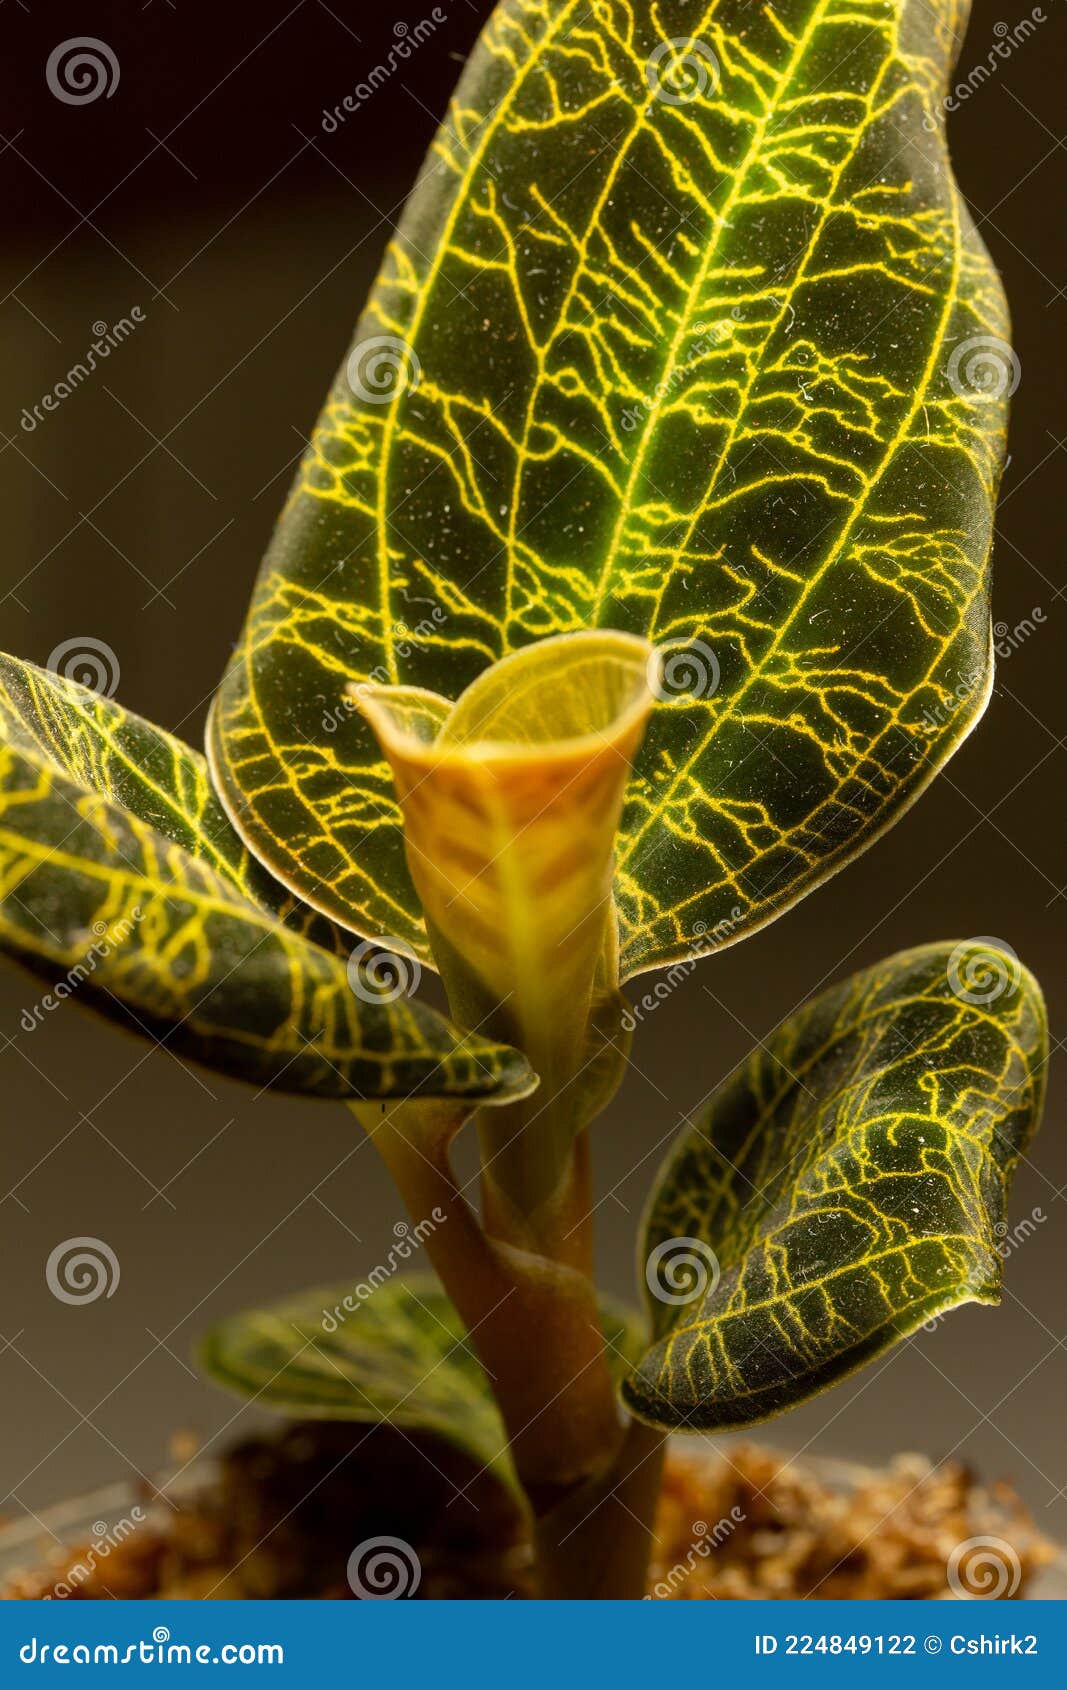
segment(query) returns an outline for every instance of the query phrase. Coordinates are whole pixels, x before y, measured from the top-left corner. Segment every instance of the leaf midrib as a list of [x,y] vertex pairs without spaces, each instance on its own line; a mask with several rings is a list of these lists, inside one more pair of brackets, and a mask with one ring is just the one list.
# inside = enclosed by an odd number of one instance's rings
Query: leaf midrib
[[[147,768],[134,763],[115,737],[124,727],[136,734],[139,725],[119,706],[117,719],[111,722],[92,714],[78,698],[65,696],[62,705],[95,738],[107,759],[123,767],[142,790],[151,795],[170,816],[187,828],[210,856],[210,865],[221,877],[247,896],[247,888],[241,878],[240,864],[247,868],[252,860],[236,833],[233,837],[238,861],[231,860],[203,826],[204,811],[213,798],[204,757],[162,728],[153,730],[160,746],[174,759],[176,773],[183,763],[189,768],[201,807],[195,815],[181,808],[176,794],[163,787]],[[43,752],[60,774],[85,791],[79,772],[63,766],[52,752]],[[5,692],[10,708],[36,743],[36,735],[21,711]],[[100,794],[132,815],[132,811],[111,793]],[[36,701],[39,693],[33,677],[27,676]],[[144,822],[160,838],[167,839],[152,823]],[[219,818],[229,826],[220,807]],[[56,701],[44,699],[49,709]],[[185,850],[179,841],[168,841]]]
[[[645,834],[668,805],[681,784],[689,779],[694,764],[703,756],[726,722],[732,719],[792,629],[812,593],[839,558],[912,425],[928,394],[938,352],[943,344],[946,326],[957,302],[960,267],[960,231],[959,196],[953,180],[949,196],[953,236],[951,277],[946,287],[942,308],[922,375],[911,404],[886,448],[876,471],[871,476],[860,498],[856,500],[838,539],[815,574],[804,586],[793,608],[777,630],[766,652],[752,670],[745,688],[716,717],[692,754],[681,764],[665,787],[657,810],[652,810],[642,825],[627,835],[619,855],[620,868],[628,864]],[[676,913],[702,894],[698,893],[675,907]],[[649,929],[647,924],[631,930],[631,938]],[[948,640],[943,640],[937,652],[942,653]],[[899,41],[899,17],[895,39]],[[937,658],[931,660],[930,672]]]
[[[133,892],[140,885],[164,900],[175,899],[205,913],[214,913],[262,929],[265,934],[291,943],[332,965],[336,960],[311,941],[304,939],[240,895],[228,900],[198,889],[184,881],[153,879],[148,870],[129,863],[123,868],[44,845],[28,836],[0,825],[0,843],[15,857],[32,857],[37,865],[52,864],[83,877],[100,881],[112,889],[126,884]],[[173,842],[147,828],[161,857],[174,850],[212,876],[216,872],[210,864],[201,864]],[[238,889],[225,886],[225,890],[237,893]],[[80,821],[91,822],[90,818],[79,816]]]
[[991,1255],[996,1255],[993,1246],[980,1236],[951,1232],[945,1233],[915,1235],[904,1241],[892,1244],[829,1270],[819,1276],[765,1298],[736,1307],[729,1306],[706,1317],[672,1328],[660,1341],[668,1352],[675,1342],[691,1334],[701,1335],[704,1328],[713,1328],[728,1321],[743,1319],[795,1299],[812,1290],[819,1291],[842,1277],[859,1272],[874,1272],[875,1264],[903,1255],[907,1252],[928,1244],[934,1244],[947,1250],[950,1244],[958,1243],[973,1249],[977,1246],[988,1250]]
[[[525,84],[532,67],[536,67],[546,47],[558,36],[582,0],[567,0],[556,21],[550,25],[525,62],[520,73],[510,84],[475,151],[466,157],[463,181],[458,187],[443,227],[439,234],[430,266],[420,286],[415,310],[407,327],[408,344],[414,346],[458,221],[469,200],[469,188],[475,172],[497,132]],[[382,445],[377,464],[377,540],[382,631],[390,677],[395,683],[399,678],[390,613],[391,607],[388,490],[394,435],[398,426],[403,385],[397,383],[397,391],[391,397],[383,423]],[[453,131],[457,145],[461,140],[457,125]]]
[[[829,0],[819,0],[818,6],[802,36],[798,38],[785,72],[777,80],[774,96],[768,100],[763,116],[755,128],[750,146],[734,174],[733,185],[720,213],[717,231],[705,249],[679,315],[679,322],[666,354],[662,382],[669,381],[676,370],[682,341],[689,332],[696,300],[705,284],[713,261],[718,257],[722,239],[730,218],[747,183],[754,162],[759,158],[767,132],[778,111],[778,100],[795,75],[824,19]],[[590,614],[594,623],[599,621],[606,592],[613,576],[618,546],[633,513],[633,496],[648,449],[658,430],[660,403],[659,398],[647,413],[613,532],[607,547],[606,560]],[[714,487],[725,453],[713,474],[707,497]],[[713,0],[711,10],[705,16],[705,23],[713,15],[717,0]]]
[[[803,1080],[836,1045],[861,1032],[867,1024],[910,1007],[945,1004],[925,991],[894,997],[891,1003],[874,1005],[840,1025],[835,1024],[823,1042],[801,1062],[790,1067],[771,1045],[757,1052],[742,1064],[738,1076],[738,1083],[742,1082],[747,1065],[771,1060],[787,1076],[777,1087],[772,1097],[758,1110],[737,1160],[742,1160],[754,1140],[766,1127],[775,1114],[788,1091]],[[968,1007],[975,1018],[988,1023],[993,1032],[1017,1055],[1031,1084],[1028,1053],[1012,1035],[1009,1026],[989,1013],[985,1006],[975,1005]],[[897,1062],[887,1065],[872,1075],[863,1075],[849,1081],[842,1089],[842,1095],[868,1080],[879,1080],[902,1062],[921,1054],[926,1045],[920,1045],[906,1052]],[[698,1131],[713,1152],[716,1148],[702,1126]],[[688,1134],[677,1152],[680,1158],[687,1148]]]

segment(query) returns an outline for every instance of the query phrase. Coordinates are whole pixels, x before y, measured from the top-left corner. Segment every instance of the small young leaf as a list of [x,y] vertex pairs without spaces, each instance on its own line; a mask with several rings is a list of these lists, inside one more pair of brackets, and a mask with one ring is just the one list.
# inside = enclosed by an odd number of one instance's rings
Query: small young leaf
[[[329,1286],[303,1293],[271,1309],[248,1311],[217,1323],[196,1350],[200,1366],[216,1382],[263,1405],[294,1417],[378,1421],[433,1433],[454,1443],[517,1489],[503,1424],[484,1373],[451,1302],[432,1277],[380,1281],[374,1275],[368,1283]],[[621,1371],[638,1358],[644,1345],[639,1318],[615,1305],[603,1304],[603,1323],[611,1354]]]
[[646,1217],[641,1258],[656,1341],[622,1389],[638,1417],[669,1428],[722,1429],[745,1426],[780,1413],[830,1386],[933,1317],[966,1301],[999,1302],[1002,1232],[1011,1177],[1040,1119],[1047,1050],[1045,1012],[1039,987],[1011,952],[985,939],[904,952],[830,990],[792,1017],[712,1097],[699,1123],[685,1133],[662,1170]]
[[[488,1098],[528,1090],[532,1082],[525,1059],[506,1047],[461,1036],[435,1013],[409,1000],[380,998],[366,972],[312,943],[251,901],[215,839],[205,842],[204,858],[175,842],[177,799],[159,795],[166,833],[110,800],[92,781],[100,777],[94,749],[84,764],[84,782],[72,778],[19,719],[0,711],[0,943],[49,983],[51,989],[22,1015],[28,1031],[60,1000],[80,997],[128,1027],[166,1041],[172,1050],[263,1086],[332,1097],[465,1096]],[[151,770],[130,778],[130,793],[143,800]],[[185,827],[195,848],[202,811],[192,810]]]
[[404,816],[408,860],[455,1017],[521,1047],[542,1079],[548,1108],[589,1060],[590,1018],[616,986],[617,915],[612,894],[613,849],[628,776],[654,699],[648,674],[656,656],[648,642],[614,632],[592,631],[538,642],[484,671],[455,704],[409,689],[363,686],[356,693],[390,763]]

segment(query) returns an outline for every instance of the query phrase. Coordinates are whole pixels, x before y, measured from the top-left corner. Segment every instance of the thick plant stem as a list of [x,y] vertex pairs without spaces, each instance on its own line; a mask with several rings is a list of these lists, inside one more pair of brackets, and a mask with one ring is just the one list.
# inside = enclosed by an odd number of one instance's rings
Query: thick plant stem
[[[448,1156],[449,1141],[463,1120],[463,1110],[452,1105],[412,1103],[365,1121],[416,1222],[443,1212],[447,1218],[428,1233],[425,1245],[488,1373],[503,1416],[516,1469],[532,1506],[538,1592],[545,1597],[641,1597],[645,1591],[662,1462],[662,1433],[620,1418],[589,1270],[591,1254],[587,1135],[578,1135],[569,1165],[565,1196],[554,1209],[551,1226],[543,1213],[527,1224],[504,1202],[497,1223],[519,1229],[517,1242],[487,1234],[456,1184]],[[536,1241],[554,1248],[556,1261],[521,1246]]]
[[484,1229],[455,1182],[448,1145],[464,1118],[463,1106],[414,1102],[379,1114],[357,1109],[405,1198],[414,1223],[445,1215],[427,1234],[425,1248],[460,1314],[493,1385],[509,1437],[509,1448],[532,1509],[538,1590],[545,1597],[637,1598],[644,1594],[662,1464],[662,1433],[620,1418],[591,1277],[591,1215],[587,1134],[578,1135],[556,1203],[527,1217],[490,1184],[485,1195],[490,1222],[504,1237]]
[[[452,1105],[412,1102],[375,1117],[357,1108],[398,1185],[415,1223],[442,1212],[447,1218],[427,1233],[425,1248],[467,1328],[473,1344],[489,1376],[503,1416],[516,1469],[536,1514],[543,1513],[608,1469],[619,1453],[623,1434],[592,1282],[573,1262],[554,1259],[526,1247],[526,1238],[493,1237],[484,1230],[455,1182],[448,1157],[448,1144],[464,1115]],[[560,1205],[555,1225],[560,1228],[577,1207],[574,1198]],[[579,1177],[585,1158],[579,1155],[574,1166]]]
[[[537,1513],[554,1508],[562,1497],[609,1468],[621,1445],[624,1425],[619,1409],[593,1276],[588,1134],[579,1133],[567,1150],[547,1196],[499,1176],[492,1145],[502,1143],[500,1117],[513,1114],[511,1109],[488,1112],[494,1136],[482,1122],[484,1226],[495,1250],[516,1275],[518,1299],[512,1331],[523,1376],[539,1375],[523,1411],[531,1406],[534,1414],[516,1426],[505,1413],[518,1473]],[[521,1140],[532,1136],[521,1105],[517,1105],[515,1129]]]
[[592,1598],[641,1599],[647,1592],[649,1561],[654,1542],[655,1511],[661,1485],[665,1440],[664,1433],[632,1420],[612,1466],[601,1477],[574,1492],[535,1522],[535,1537],[539,1595],[545,1598]]

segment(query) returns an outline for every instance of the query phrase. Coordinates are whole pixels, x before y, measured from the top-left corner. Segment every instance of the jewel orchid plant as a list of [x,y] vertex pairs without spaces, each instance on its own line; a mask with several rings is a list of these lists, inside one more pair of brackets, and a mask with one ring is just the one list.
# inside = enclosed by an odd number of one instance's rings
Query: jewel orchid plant
[[[0,931],[9,950],[39,974],[183,1055],[276,1090],[345,1101],[392,1173],[439,1281],[384,1284],[364,1303],[331,1286],[220,1323],[200,1351],[210,1375],[286,1415],[395,1422],[449,1440],[499,1477],[524,1508],[542,1595],[640,1596],[667,1434],[754,1425],[821,1392],[948,1308],[998,1300],[1007,1187],[1040,1117],[1047,1040],[1040,989],[1008,948],[982,940],[928,944],[853,975],[789,1017],[686,1125],[655,1180],[637,1246],[643,1319],[602,1301],[593,1283],[596,1121],[621,1086],[637,1026],[622,985],[655,970],[657,1014],[681,970],[755,933],[865,849],[912,803],[981,715],[991,689],[988,562],[1011,357],[1001,287],[953,181],[939,114],[967,9],[956,0],[502,0],[469,63],[298,473],[211,719],[207,759],[75,681],[8,657],[0,668]],[[471,1122],[481,1150],[480,1198],[453,1172],[453,1143]],[[425,968],[441,975],[449,1020],[401,989]]]

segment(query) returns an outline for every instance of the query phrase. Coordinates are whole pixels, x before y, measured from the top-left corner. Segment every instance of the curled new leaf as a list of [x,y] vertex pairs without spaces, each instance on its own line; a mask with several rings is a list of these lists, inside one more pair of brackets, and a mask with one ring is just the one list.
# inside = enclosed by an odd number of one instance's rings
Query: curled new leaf
[[598,989],[610,993],[616,984],[617,918],[612,895],[613,850],[627,779],[653,700],[648,676],[655,654],[647,642],[611,632],[590,632],[539,643],[486,670],[454,705],[419,690],[365,686],[356,692],[390,762],[403,815],[409,863],[453,1009],[467,1026],[486,1026],[523,1048],[552,1096],[583,1067]]
[[769,1418],[826,1388],[932,1317],[965,1301],[998,1302],[1002,1264],[999,1249],[1011,1176],[1040,1119],[1048,1047],[1040,988],[1010,952],[978,940],[904,952],[832,989],[788,1020],[711,1099],[698,1124],[685,1133],[660,1174],[647,1216],[640,1254],[656,1341],[623,1387],[626,1400],[641,1418],[667,1427],[732,1428]]
[[[307,1291],[269,1310],[254,1310],[223,1320],[210,1330],[198,1347],[198,1359],[205,1372],[223,1386],[289,1416],[388,1423],[435,1434],[461,1448],[518,1492],[507,1436],[487,1379],[451,1302],[432,1278],[383,1279],[377,1270],[369,1282],[333,1286]],[[617,1368],[622,1370],[641,1353],[641,1335],[634,1315],[608,1304],[603,1309],[604,1332]]]
[[[532,1082],[525,1060],[503,1046],[462,1036],[431,1011],[408,1000],[382,1000],[363,968],[312,942],[252,899],[262,887],[285,907],[293,902],[249,861],[204,787],[202,767],[174,741],[73,685],[5,659],[0,676],[0,944],[49,982],[48,1004],[77,997],[177,1052],[263,1085],[324,1096],[387,1098],[419,1093],[489,1099],[526,1090]],[[22,1017],[31,1030],[41,1010],[40,1001]]]
[[346,681],[367,679],[455,698],[490,664],[547,636],[601,626],[677,645],[634,771],[622,824],[615,881],[623,977],[679,959],[708,931],[735,940],[772,918],[866,846],[910,804],[981,714],[991,684],[987,563],[1007,395],[1016,381],[1000,286],[951,177],[943,130],[935,120],[968,8],[955,0],[723,0],[502,0],[469,66],[326,405],[260,578],[250,619],[216,704],[210,748],[221,796],[253,850],[310,903],[369,936],[392,934],[429,956],[388,766],[366,724],[342,707]]

